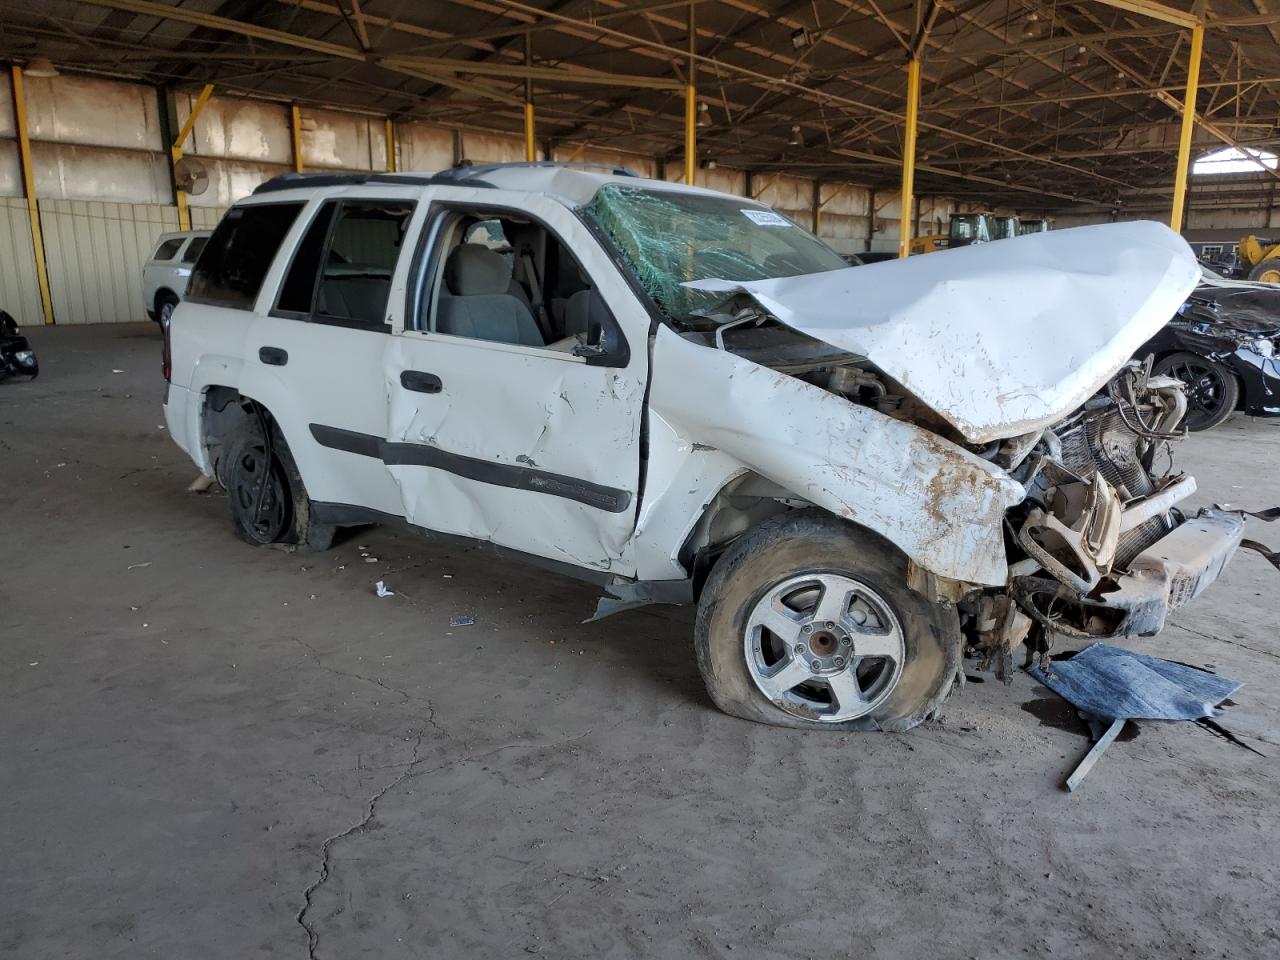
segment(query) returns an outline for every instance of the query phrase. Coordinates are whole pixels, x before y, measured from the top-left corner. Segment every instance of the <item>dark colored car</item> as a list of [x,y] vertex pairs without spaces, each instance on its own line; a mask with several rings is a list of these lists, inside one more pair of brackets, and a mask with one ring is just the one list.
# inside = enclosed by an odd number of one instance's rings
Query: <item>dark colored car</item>
[[1204,279],[1170,322],[1137,351],[1136,357],[1156,356],[1152,372],[1175,376],[1187,385],[1188,412],[1183,424],[1193,431],[1206,430],[1221,423],[1237,410],[1253,416],[1280,416],[1280,298],[1280,286],[1243,281],[1227,280],[1205,271]]
[[38,363],[35,354],[31,349],[26,338],[20,335],[18,326],[10,314],[0,309],[0,381],[16,375],[25,375],[32,378],[38,375]]
[[896,259],[898,255],[894,252],[876,251],[842,255],[843,259],[852,266],[862,265]]

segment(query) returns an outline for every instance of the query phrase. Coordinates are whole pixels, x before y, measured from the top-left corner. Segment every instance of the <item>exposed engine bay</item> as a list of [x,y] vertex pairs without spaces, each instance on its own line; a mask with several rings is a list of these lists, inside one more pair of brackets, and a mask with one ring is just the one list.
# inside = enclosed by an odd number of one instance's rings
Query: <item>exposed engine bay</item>
[[1204,510],[1189,519],[1175,505],[1196,491],[1194,479],[1175,470],[1171,444],[1186,435],[1179,427],[1188,409],[1184,385],[1173,377],[1151,375],[1150,361],[1128,363],[1094,396],[1054,426],[980,445],[968,441],[941,417],[868,361],[783,326],[747,298],[738,296],[707,315],[718,326],[684,336],[787,374],[895,419],[908,421],[992,463],[1023,487],[1026,497],[1004,515],[1004,537],[1009,576],[1003,588],[951,583],[968,649],[1008,680],[1014,651],[1025,643],[1028,664],[1036,654],[1046,658],[1056,636],[1091,639],[1158,633],[1169,612],[1192,599],[1215,578],[1240,542],[1244,523],[1238,512]]

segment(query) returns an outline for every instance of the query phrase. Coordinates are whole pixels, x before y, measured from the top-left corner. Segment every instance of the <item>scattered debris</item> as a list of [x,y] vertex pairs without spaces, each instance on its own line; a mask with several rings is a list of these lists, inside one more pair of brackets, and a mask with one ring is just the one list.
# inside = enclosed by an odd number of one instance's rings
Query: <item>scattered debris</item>
[[116,374],[123,374],[125,371],[121,369],[112,369],[111,373]]
[[365,556],[365,563],[375,563],[379,562],[379,558],[372,556]]
[[136,563],[128,565],[127,570],[131,570],[139,568],[146,568],[151,566],[153,562],[149,561],[145,562]]
[[208,491],[212,486],[214,482],[213,478],[202,473],[197,476],[187,487],[187,492],[194,493],[203,493]]
[[395,592],[386,587],[384,581],[378,580],[375,586],[375,593],[380,598],[395,596]]
[[476,622],[473,617],[464,615],[451,618],[449,625],[453,627],[472,625]]
[[1066,789],[1073,792],[1130,719],[1200,720],[1218,715],[1217,706],[1238,690],[1243,684],[1194,667],[1136,653],[1097,642],[1070,659],[1052,662],[1044,669],[1036,666],[1028,670],[1035,678],[1076,707],[1092,729],[1096,743],[1065,782]]

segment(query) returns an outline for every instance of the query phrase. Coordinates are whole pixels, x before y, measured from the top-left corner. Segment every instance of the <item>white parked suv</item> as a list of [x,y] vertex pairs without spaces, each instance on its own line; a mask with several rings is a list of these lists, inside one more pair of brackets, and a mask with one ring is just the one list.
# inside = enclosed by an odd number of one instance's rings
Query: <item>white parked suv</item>
[[149,318],[163,326],[168,323],[174,309],[185,294],[193,266],[211,234],[209,230],[190,230],[163,234],[158,238],[155,249],[142,269],[142,298]]
[[966,646],[1005,674],[1019,644],[1043,655],[1052,639],[1149,635],[1218,576],[1242,538],[1241,514],[1215,509],[1187,517],[1174,506],[1196,488],[1191,477],[1158,468],[1187,408],[1181,385],[1128,359],[1171,316],[1198,280],[1196,261],[1181,238],[1153,222],[1071,229],[857,268],[787,218],[749,199],[587,167],[518,163],[429,174],[283,176],[229,210],[209,241],[168,331],[165,415],[173,439],[228,491],[233,528],[249,543],[326,548],[336,527],[382,521],[480,544],[602,585],[601,615],[646,602],[697,602],[697,658],[711,698],[731,715],[797,727],[905,730],[932,714],[959,680]]

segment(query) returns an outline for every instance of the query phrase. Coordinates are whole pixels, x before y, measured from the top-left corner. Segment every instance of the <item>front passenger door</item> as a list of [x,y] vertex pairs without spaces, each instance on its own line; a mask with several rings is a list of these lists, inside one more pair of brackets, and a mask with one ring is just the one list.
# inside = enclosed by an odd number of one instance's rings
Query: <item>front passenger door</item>
[[[404,515],[416,526],[487,541],[550,560],[607,573],[633,574],[629,540],[634,529],[640,474],[640,430],[647,373],[647,314],[586,228],[561,203],[530,194],[510,209],[465,202],[483,191],[441,189],[434,198],[458,201],[433,204],[429,230],[434,239],[410,283],[417,283],[417,327],[395,335],[388,356],[390,403],[386,462],[404,497]],[[496,219],[512,224],[512,231],[544,228],[547,237],[576,258],[593,285],[596,327],[606,323],[610,349],[550,340],[528,316],[553,297],[553,281],[544,275],[523,304],[519,285],[507,285],[515,268],[510,251],[476,249],[466,225]]]

